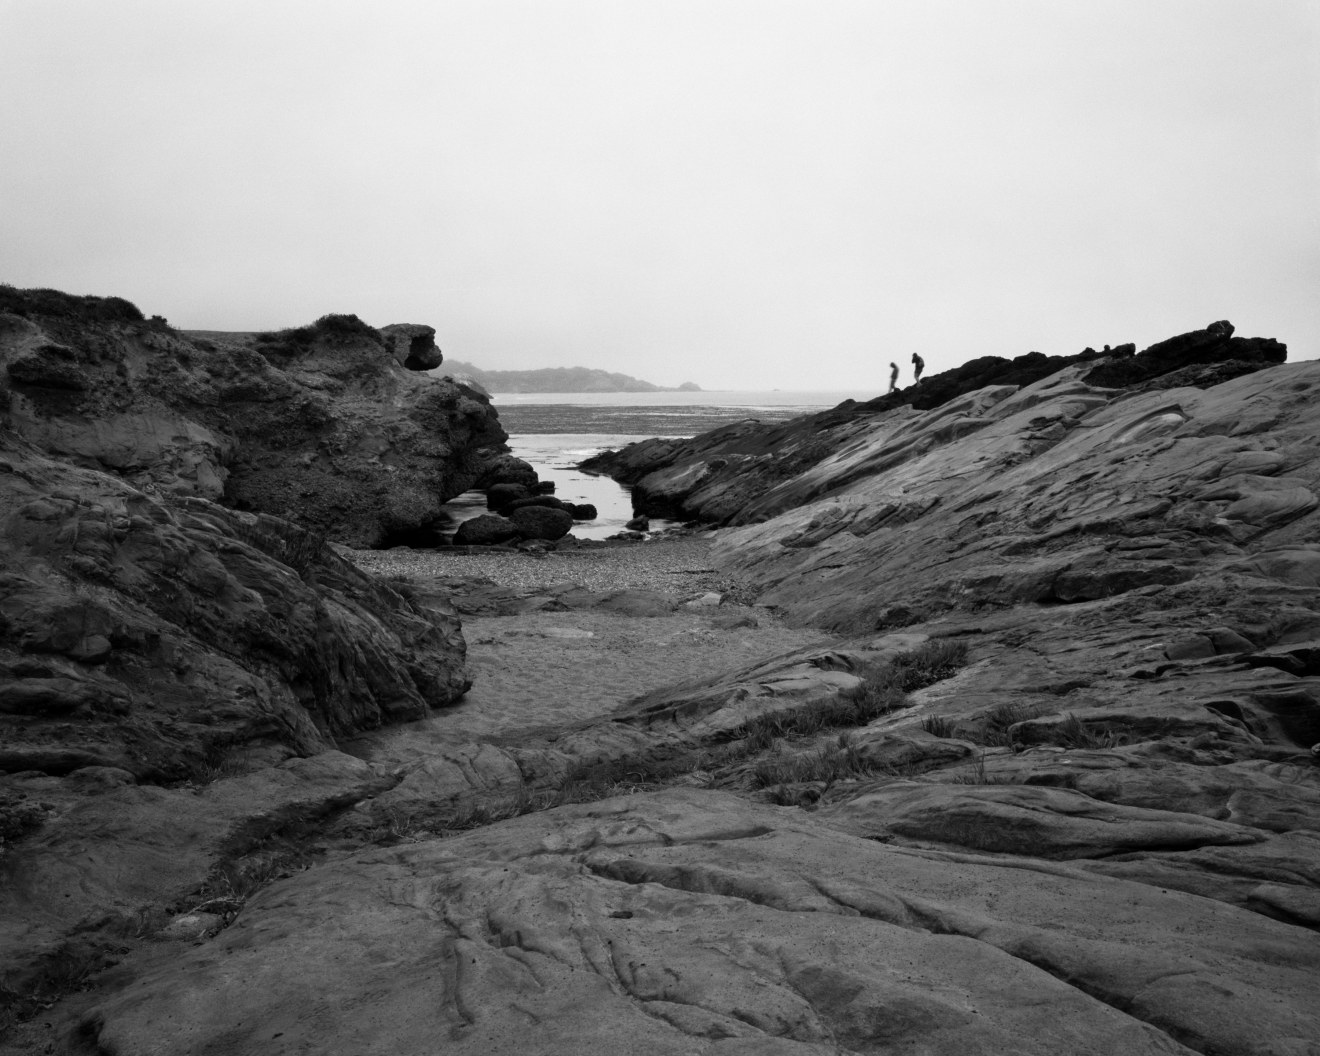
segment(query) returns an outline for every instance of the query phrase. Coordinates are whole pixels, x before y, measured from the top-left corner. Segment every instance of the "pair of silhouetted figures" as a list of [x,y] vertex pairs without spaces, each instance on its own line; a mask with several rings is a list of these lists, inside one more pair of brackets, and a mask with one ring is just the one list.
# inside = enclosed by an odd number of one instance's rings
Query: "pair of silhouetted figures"
[[[924,366],[924,361],[918,353],[913,353],[912,360],[914,371],[914,383],[919,382]],[[890,362],[891,371],[890,384],[888,392],[893,393],[897,388],[897,384],[899,373],[899,368],[896,363]]]

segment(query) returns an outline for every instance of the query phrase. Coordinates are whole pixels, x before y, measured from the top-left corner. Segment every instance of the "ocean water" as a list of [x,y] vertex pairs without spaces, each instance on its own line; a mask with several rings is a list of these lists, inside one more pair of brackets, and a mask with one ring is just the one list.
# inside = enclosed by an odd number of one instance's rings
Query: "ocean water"
[[[689,437],[719,426],[750,418],[768,422],[786,420],[835,406],[847,399],[868,400],[882,394],[882,390],[811,392],[773,391],[547,394],[494,394],[492,401],[508,434],[511,453],[535,466],[541,479],[556,482],[556,496],[568,502],[595,504],[600,516],[594,521],[576,523],[572,533],[580,539],[604,539],[621,531],[633,515],[630,490],[605,477],[590,475],[576,468],[580,462],[600,452],[652,437]],[[455,528],[462,521],[486,512],[484,494],[470,491],[450,502],[446,508]],[[667,527],[669,523],[652,519],[652,531]]]

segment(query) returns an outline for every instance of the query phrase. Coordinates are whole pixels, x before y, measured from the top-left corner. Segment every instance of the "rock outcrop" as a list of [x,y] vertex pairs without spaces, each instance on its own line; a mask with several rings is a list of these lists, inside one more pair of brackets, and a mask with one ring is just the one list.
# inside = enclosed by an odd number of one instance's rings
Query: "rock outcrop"
[[161,493],[196,496],[285,518],[335,540],[361,547],[381,545],[439,520],[443,503],[471,486],[507,439],[488,401],[460,385],[422,373],[440,359],[430,326],[395,325],[378,332],[351,316],[327,316],[310,326],[271,334],[174,331],[161,320],[146,322],[127,302],[7,288],[0,298],[0,422],[55,457],[117,473],[136,486]]
[[[383,1052],[412,1051],[440,1036],[452,1052],[793,1054],[797,1056],[907,1050],[934,1053],[1313,1053],[1315,944],[1310,933],[1199,897],[1030,859],[894,846],[846,833],[824,818],[711,792],[672,791],[565,808],[454,838],[377,851],[290,879],[248,906],[239,924],[90,1009],[83,1028],[105,1052],[249,1052],[358,1048]],[[317,1015],[294,1015],[292,1002],[313,996]],[[869,808],[858,801],[847,823],[864,829]]]
[[385,723],[415,719],[456,700],[466,688],[459,621],[438,600],[422,610],[336,554],[312,533],[269,515],[233,511],[203,498],[156,498],[108,474],[59,464],[0,432],[0,717],[4,722],[0,772],[37,771],[62,775],[87,767],[115,767],[141,781],[180,779],[234,751],[262,752],[277,759],[331,749],[338,737]]
[[[233,510],[203,498],[153,495],[109,474],[52,460],[0,427],[0,869],[0,1036],[12,1016],[43,1003],[42,986],[71,962],[88,971],[107,962],[150,914],[197,889],[223,859],[390,786],[379,773],[334,751],[340,738],[381,725],[417,719],[456,701],[468,687],[460,622],[440,596],[418,606],[340,557],[321,538],[277,517]],[[207,785],[217,774],[232,777],[222,788]]]
[[[1161,342],[1136,355],[1132,345],[1069,357],[1050,357],[1033,352],[1012,360],[984,356],[892,394],[861,404],[849,401],[829,411],[784,423],[765,425],[754,419],[725,426],[688,440],[651,439],[587,460],[582,468],[609,475],[633,487],[633,501],[639,513],[696,519],[716,525],[759,522],[805,500],[797,483],[813,467],[827,463],[856,440],[889,447],[884,428],[906,416],[921,424],[929,419],[911,412],[942,409],[936,434],[917,443],[942,443],[951,429],[963,435],[979,429],[985,409],[1021,388],[1064,373],[1084,388],[1152,389],[1214,385],[1285,361],[1287,347],[1272,339],[1233,337],[1231,323],[1223,322]],[[1076,413],[1107,399],[1108,392],[1085,397]],[[870,464],[855,466],[858,475],[873,473],[885,467]],[[843,487],[849,482],[836,480],[822,487]],[[902,460],[907,447],[888,456]]]
[[[1316,1056],[1320,1019],[1314,1000],[1320,907],[1320,636],[1320,362],[1258,369],[1246,359],[1180,361],[1237,340],[1221,324],[1165,348],[1154,376],[1135,352],[1092,356],[1030,380],[961,393],[936,405],[847,406],[787,428],[740,425],[682,444],[651,442],[623,454],[654,495],[727,526],[715,544],[728,587],[690,599],[553,584],[535,591],[471,579],[398,584],[411,600],[320,559],[296,577],[307,588],[355,600],[390,628],[457,600],[476,619],[530,612],[693,614],[715,638],[722,609],[755,599],[838,637],[770,659],[729,663],[727,670],[652,690],[601,717],[447,736],[434,718],[410,750],[373,733],[347,746],[188,790],[138,788],[120,758],[98,758],[58,786],[50,775],[15,775],[7,786],[29,796],[0,807],[0,838],[12,830],[0,949],[57,958],[94,935],[103,950],[153,900],[185,910],[63,1014],[71,1052],[267,1053],[342,1050],[545,1053],[1114,1053]],[[22,635],[10,665],[17,688],[0,700],[23,724],[102,715],[151,691],[127,675],[144,664],[130,634],[99,618]],[[23,570],[95,600],[134,581],[114,511],[70,519],[34,455],[20,453],[14,509],[36,513],[12,516]],[[249,898],[218,885],[176,895],[208,862],[196,849],[167,859],[164,810],[208,847],[242,848],[248,862],[299,830],[316,850]],[[213,586],[187,615],[211,637],[268,631],[259,619],[235,628],[212,614],[229,581],[172,536],[149,551],[177,554],[175,579]],[[241,532],[268,522],[195,499],[160,507],[172,532]],[[122,619],[185,621],[179,603],[144,599]],[[260,594],[239,562],[257,560],[231,543],[213,548],[225,573]],[[92,891],[105,919],[79,919],[61,896]],[[1131,367],[1126,387],[1096,385],[1094,370]],[[184,679],[195,654],[159,648],[184,662],[156,680]],[[51,803],[61,825],[32,816],[32,800]],[[299,669],[265,642],[275,671]]]

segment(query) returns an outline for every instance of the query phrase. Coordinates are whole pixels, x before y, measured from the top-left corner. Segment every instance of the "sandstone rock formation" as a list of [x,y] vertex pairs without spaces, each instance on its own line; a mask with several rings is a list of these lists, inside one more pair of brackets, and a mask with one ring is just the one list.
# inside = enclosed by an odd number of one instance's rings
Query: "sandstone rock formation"
[[421,373],[440,356],[431,327],[398,325],[375,331],[352,316],[327,316],[310,326],[273,334],[178,332],[159,321],[144,322],[128,302],[7,288],[0,300],[0,421],[53,456],[117,473],[140,488],[225,501],[229,505],[293,519],[312,530],[357,547],[378,545],[439,519],[441,504],[470,487],[507,439],[487,401],[460,386]]

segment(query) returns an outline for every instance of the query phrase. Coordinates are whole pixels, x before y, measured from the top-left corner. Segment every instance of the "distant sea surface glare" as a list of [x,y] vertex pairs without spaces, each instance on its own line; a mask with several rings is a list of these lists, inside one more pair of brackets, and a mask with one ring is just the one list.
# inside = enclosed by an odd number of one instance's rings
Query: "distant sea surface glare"
[[[620,532],[633,515],[629,490],[606,478],[583,473],[575,467],[580,462],[604,450],[621,448],[629,443],[653,437],[690,437],[728,423],[754,418],[767,422],[781,421],[833,407],[849,399],[865,401],[882,394],[883,389],[848,391],[745,391],[546,394],[542,393],[494,394],[492,399],[514,455],[534,465],[541,479],[555,481],[557,497],[570,502],[596,505],[599,516],[595,521],[575,523],[573,534],[580,538],[605,538]],[[471,491],[452,501],[447,508],[455,524],[486,511],[483,494]],[[662,522],[653,522],[654,530],[667,526]]]

